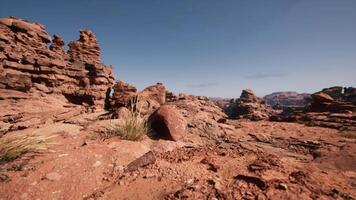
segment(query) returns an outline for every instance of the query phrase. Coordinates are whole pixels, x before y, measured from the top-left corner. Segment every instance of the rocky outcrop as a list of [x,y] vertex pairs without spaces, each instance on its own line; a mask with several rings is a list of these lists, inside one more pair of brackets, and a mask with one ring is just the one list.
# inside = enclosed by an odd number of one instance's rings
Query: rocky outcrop
[[80,30],[80,40],[70,43],[68,52],[65,51],[65,44],[60,35],[54,35],[52,41],[44,26],[38,23],[33,23],[13,17],[0,19],[0,105],[1,109],[0,116],[0,131],[2,135],[9,131],[36,127],[60,121],[64,122],[73,117],[98,108],[101,109],[107,103],[111,88],[115,78],[112,72],[112,68],[100,63],[100,49],[96,40],[95,36],[91,31],[85,30]]
[[53,37],[54,37],[52,41],[52,44],[50,46],[50,50],[55,52],[61,55],[65,55],[65,51],[64,48],[65,44],[61,36],[55,34]]
[[226,111],[228,114],[230,118],[239,119],[244,118],[252,120],[260,120],[267,119],[275,112],[269,105],[268,106],[264,100],[256,96],[253,91],[249,89],[245,89],[244,91],[243,89],[241,96],[237,99],[228,107]]
[[96,40],[95,36],[91,31],[85,30],[80,30],[80,40],[69,43],[69,51],[65,53],[64,46],[64,42],[60,36],[55,35],[51,44],[51,38],[42,24],[32,23],[13,17],[0,19],[0,89],[14,90],[29,93],[52,94],[63,94],[71,103],[78,104],[84,104],[97,107],[103,107],[106,98],[108,94],[108,90],[112,85],[114,79],[112,68],[100,63],[100,49]]
[[310,106],[306,108],[306,112],[323,112],[342,113],[355,112],[356,110],[356,105],[353,105],[353,99],[349,99],[348,96],[345,96],[341,93],[331,93],[326,90],[328,89],[324,89],[323,91],[312,94],[312,100]]
[[158,83],[154,85],[150,86],[139,92],[137,92],[137,89],[133,86],[122,81],[118,81],[113,88],[113,92],[112,96],[110,100],[111,110],[115,110],[121,107],[125,107],[130,108],[134,107],[134,110],[137,110],[140,114],[144,115],[148,115],[153,113],[157,109],[166,102],[166,91],[165,87],[162,83]]
[[97,42],[95,34],[92,31],[83,29],[81,30],[80,31],[80,36],[79,40],[70,42],[68,45],[69,47],[68,53],[70,57],[74,60],[77,60],[92,63],[100,63],[100,48]]
[[173,92],[167,91],[166,92],[166,102],[169,102],[176,101],[178,98]]
[[131,103],[133,96],[134,98],[137,94],[137,89],[133,86],[129,84],[122,81],[118,81],[113,87],[113,93],[110,101],[111,107],[115,109],[121,107],[129,107]]
[[157,137],[166,139],[176,141],[182,140],[186,135],[187,122],[180,112],[174,107],[176,106],[168,105],[164,105],[159,108],[149,117],[149,121],[151,125],[151,128],[156,132],[157,136]]
[[331,87],[315,93],[311,95],[311,100],[310,104],[305,106],[303,110],[295,110],[292,112],[284,112],[278,115],[272,117],[271,120],[297,122],[304,123],[311,126],[319,126],[340,129],[347,129],[356,130],[356,103],[355,105],[356,97],[356,92],[355,88]]
[[219,139],[226,137],[227,134],[231,132],[234,128],[229,125],[225,124],[227,116],[222,110],[206,97],[202,96],[194,96],[190,95],[180,94],[175,100],[167,102],[166,105],[173,105],[181,114],[184,118],[187,123],[187,127],[186,134],[183,141],[198,143],[208,140],[209,141],[216,141]]
[[223,109],[225,109],[231,106],[232,103],[234,103],[234,99],[228,98],[213,97],[209,97],[210,100],[214,102],[217,106]]
[[157,83],[157,84],[150,86],[146,88],[137,95],[137,99],[136,108],[141,114],[145,115],[150,114],[153,112],[166,102],[166,90],[165,86],[161,83]]

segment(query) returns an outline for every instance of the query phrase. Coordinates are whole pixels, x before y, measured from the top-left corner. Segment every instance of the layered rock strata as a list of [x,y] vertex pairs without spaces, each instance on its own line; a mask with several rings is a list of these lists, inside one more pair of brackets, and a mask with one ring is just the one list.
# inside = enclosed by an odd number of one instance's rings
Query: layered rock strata
[[3,89],[20,91],[25,93],[62,94],[72,103],[77,104],[86,104],[90,106],[102,107],[104,105],[108,92],[115,78],[112,72],[112,68],[100,63],[100,50],[94,33],[88,30],[80,30],[80,38],[78,41],[70,42],[68,53],[64,49],[64,40],[58,35],[54,35],[52,42],[50,36],[46,31],[43,25],[36,23],[31,23],[21,19],[10,17],[8,18],[0,19],[0,88]]
[[322,90],[311,95],[311,100],[310,104],[306,105],[303,110],[296,110],[293,112],[284,112],[278,115],[272,117],[271,120],[279,121],[283,121],[296,122],[304,123],[311,126],[319,126],[339,129],[356,130],[356,89],[352,87],[345,88],[336,86],[336,87],[326,88]]
[[240,98],[237,99],[232,103],[230,105],[226,110],[230,118],[239,119],[243,118],[258,121],[256,120],[261,120],[268,119],[275,111],[268,105],[266,103],[262,98],[257,97],[251,89],[246,89],[242,91]]

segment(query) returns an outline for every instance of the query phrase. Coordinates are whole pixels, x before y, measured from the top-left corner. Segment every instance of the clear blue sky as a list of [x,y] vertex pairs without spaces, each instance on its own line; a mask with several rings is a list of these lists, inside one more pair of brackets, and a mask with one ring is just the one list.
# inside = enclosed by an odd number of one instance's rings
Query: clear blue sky
[[116,77],[133,84],[140,89],[157,82],[163,82],[170,90],[208,96],[237,97],[243,88],[253,88],[257,94],[262,95],[277,91],[313,92],[332,85],[356,86],[356,0],[154,0],[137,0],[118,1],[85,0],[51,1],[46,0],[21,1],[15,0],[7,1],[1,0],[0,17],[15,16],[44,24],[51,35],[55,33],[62,35],[67,43],[78,38],[80,28],[89,28],[95,32],[102,49],[102,63],[114,65]]

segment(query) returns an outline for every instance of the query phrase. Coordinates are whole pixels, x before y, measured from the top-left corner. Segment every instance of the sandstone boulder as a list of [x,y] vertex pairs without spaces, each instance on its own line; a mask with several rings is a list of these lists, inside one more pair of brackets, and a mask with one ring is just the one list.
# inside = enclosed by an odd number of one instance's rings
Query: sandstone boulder
[[179,94],[176,100],[172,101],[166,103],[166,105],[174,105],[177,109],[182,115],[185,119],[187,123],[187,134],[183,141],[197,143],[201,143],[211,142],[213,143],[224,137],[234,129],[231,126],[223,123],[227,117],[217,105],[206,97],[200,96],[196,96],[183,94]]
[[323,103],[326,102],[331,102],[335,100],[329,95],[325,93],[321,92],[318,93],[316,93],[312,94],[312,100],[315,102]]
[[187,122],[186,121],[179,111],[174,107],[176,106],[168,105],[163,105],[157,110],[149,117],[149,121],[151,125],[151,127],[156,133],[158,137],[170,140],[177,141],[181,140],[185,137],[186,133]]
[[145,115],[150,114],[153,112],[166,102],[166,90],[165,86],[161,83],[157,83],[157,84],[150,86],[146,88],[142,91],[138,93],[136,105],[136,109],[142,114]]
[[112,117],[118,119],[126,118],[129,117],[130,113],[130,110],[128,108],[124,107],[120,107],[116,109]]

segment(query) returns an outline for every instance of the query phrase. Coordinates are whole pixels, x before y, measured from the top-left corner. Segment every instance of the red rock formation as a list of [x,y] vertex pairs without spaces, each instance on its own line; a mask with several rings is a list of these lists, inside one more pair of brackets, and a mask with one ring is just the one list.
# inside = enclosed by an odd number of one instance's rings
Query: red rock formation
[[239,99],[238,99],[229,107],[227,111],[229,115],[229,117],[234,118],[241,119],[239,118],[244,118],[252,120],[259,120],[268,119],[271,115],[275,113],[275,112],[270,106],[266,104],[264,100],[256,96],[255,96],[254,92],[250,89],[247,89],[243,90],[241,95]]
[[326,93],[322,92],[318,92],[313,94],[312,93],[312,98],[311,105],[305,110],[308,112],[332,112],[336,113],[347,112],[351,112],[356,111],[356,106],[351,104],[353,103],[351,102],[350,102],[343,98],[342,94],[340,96],[336,94],[332,95],[337,99],[335,99]]
[[50,46],[50,50],[51,50],[60,54],[63,55],[65,54],[64,46],[65,44],[61,36],[55,34],[53,37],[54,37],[52,41],[52,44]]
[[134,106],[137,111],[143,115],[147,115],[152,113],[162,105],[166,102],[166,90],[163,84],[159,83],[153,85],[146,88],[140,92],[137,92],[137,89],[133,86],[122,81],[118,81],[114,86],[110,104],[111,104],[111,109],[114,110],[120,107],[129,107]]
[[273,108],[275,109],[279,109],[283,110],[293,108],[301,108],[308,104],[310,98],[310,94],[293,92],[274,92],[274,93],[264,96],[263,98],[266,102],[268,104]]
[[137,89],[133,86],[129,84],[122,81],[118,81],[113,87],[113,93],[111,99],[111,107],[115,109],[121,107],[126,107],[130,106],[132,98],[137,95]]
[[15,90],[30,93],[63,94],[71,102],[77,104],[86,104],[92,106],[103,107],[108,91],[114,80],[112,69],[100,63],[100,49],[96,41],[95,35],[91,31],[83,30],[80,31],[80,40],[69,43],[70,49],[67,54],[64,50],[64,43],[60,36],[55,35],[52,43],[48,49],[51,38],[45,30],[43,25],[36,23],[31,23],[21,19],[11,17],[0,20],[0,89],[4,89]]
[[151,115],[149,119],[152,129],[155,130],[159,137],[175,141],[181,140],[185,137],[186,133],[187,123],[185,119],[181,114],[175,107],[176,106],[168,105],[163,105]]
[[351,87],[349,88],[335,87],[331,87],[315,93],[311,95],[312,99],[310,105],[305,106],[304,110],[297,110],[290,112],[284,112],[279,115],[274,116],[270,119],[278,121],[295,121],[307,124],[313,126],[320,126],[333,128],[340,129],[347,129],[356,130],[356,89]]
[[77,41],[73,41],[68,44],[69,48],[68,53],[73,60],[77,60],[85,62],[94,63],[100,63],[100,48],[97,42],[95,34],[89,30],[82,29],[81,31],[80,29],[80,37]]
[[145,115],[153,113],[153,112],[166,102],[166,90],[165,86],[161,83],[157,83],[157,84],[150,86],[146,88],[138,94],[138,99],[136,105],[136,107],[140,113]]
[[184,139],[186,141],[198,141],[200,137],[204,137],[213,142],[224,137],[233,130],[233,127],[223,123],[227,117],[225,113],[223,113],[221,109],[206,97],[202,96],[194,96],[190,95],[180,94],[175,100],[165,103],[168,105],[174,105],[177,109],[182,115],[187,123],[187,133]]

